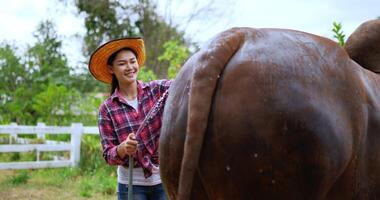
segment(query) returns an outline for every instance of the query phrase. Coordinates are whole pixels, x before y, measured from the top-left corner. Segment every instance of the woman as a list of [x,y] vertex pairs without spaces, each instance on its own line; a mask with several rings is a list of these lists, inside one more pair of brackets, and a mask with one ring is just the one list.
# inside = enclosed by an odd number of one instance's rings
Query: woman
[[117,171],[118,177],[118,187],[117,192],[119,200],[128,198],[128,158],[131,154],[134,158],[133,181],[133,196],[135,200],[144,199],[166,199],[159,174],[158,151],[158,138],[161,125],[161,120],[162,112],[154,116],[147,126],[141,131],[141,135],[134,135],[137,131],[147,114],[158,100],[170,86],[171,81],[165,80],[153,81],[146,83],[137,80],[138,73],[145,60],[145,54],[144,41],[140,38],[124,38],[113,40],[101,46],[92,54],[89,64],[89,69],[93,76],[98,80],[106,83],[111,84],[111,95],[100,105],[98,123],[103,151],[103,156],[107,163],[111,165],[118,165]]

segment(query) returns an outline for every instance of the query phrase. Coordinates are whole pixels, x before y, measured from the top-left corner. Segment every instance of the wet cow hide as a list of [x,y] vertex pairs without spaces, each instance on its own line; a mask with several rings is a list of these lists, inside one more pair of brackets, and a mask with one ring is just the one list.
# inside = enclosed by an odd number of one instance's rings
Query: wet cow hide
[[[234,28],[221,33],[215,37],[203,48],[187,61],[171,86],[164,113],[163,124],[160,140],[160,168],[163,183],[170,199],[294,199],[380,199],[380,93],[380,77],[370,69],[379,68],[380,31],[379,20],[375,20],[358,29],[350,38],[345,48],[340,47],[336,42],[319,36],[294,30],[272,29]],[[364,44],[361,38],[365,36],[375,42]],[[362,52],[369,46],[375,46],[377,50]]]

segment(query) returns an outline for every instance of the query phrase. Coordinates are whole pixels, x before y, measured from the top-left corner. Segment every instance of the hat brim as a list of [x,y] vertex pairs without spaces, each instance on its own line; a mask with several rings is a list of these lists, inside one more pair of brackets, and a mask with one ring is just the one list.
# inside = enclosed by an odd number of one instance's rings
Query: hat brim
[[112,54],[117,51],[124,48],[129,48],[133,50],[136,54],[138,63],[140,67],[144,65],[145,59],[145,52],[144,41],[139,37],[132,38],[122,38],[110,41],[102,45],[96,49],[90,58],[89,65],[89,70],[94,77],[98,80],[105,83],[112,83],[112,75],[108,69],[107,61]]

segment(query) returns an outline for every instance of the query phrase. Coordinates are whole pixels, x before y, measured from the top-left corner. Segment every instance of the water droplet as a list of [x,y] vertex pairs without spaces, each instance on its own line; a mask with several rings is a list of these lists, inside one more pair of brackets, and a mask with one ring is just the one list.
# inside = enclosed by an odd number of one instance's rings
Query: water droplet
[[271,184],[273,184],[277,183],[276,182],[273,178],[271,182],[273,183]]
[[263,169],[259,169],[259,173],[263,173]]
[[230,171],[230,166],[226,166],[226,171]]
[[220,76],[220,75],[218,75],[217,77],[219,80]]
[[258,154],[256,152],[254,155],[254,158],[257,158],[258,156]]

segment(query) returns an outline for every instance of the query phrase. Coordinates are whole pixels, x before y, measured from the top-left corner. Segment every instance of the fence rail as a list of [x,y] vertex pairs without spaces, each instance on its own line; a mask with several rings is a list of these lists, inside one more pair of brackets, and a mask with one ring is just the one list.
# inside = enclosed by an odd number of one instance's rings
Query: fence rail
[[[36,161],[18,162],[0,162],[0,169],[26,169],[37,168],[58,167],[77,166],[80,160],[80,152],[81,138],[83,134],[99,134],[97,127],[84,126],[80,123],[74,123],[69,126],[47,126],[43,123],[38,123],[37,126],[32,126],[18,125],[14,122],[9,125],[0,125],[0,134],[9,134],[9,144],[0,144],[0,153],[21,152],[36,152]],[[45,144],[11,144],[15,141],[18,142],[18,134],[35,134],[39,139],[45,140],[45,134],[70,134],[70,142],[55,142],[50,141]],[[70,151],[70,160],[40,161],[40,152],[50,152],[53,151]],[[25,143],[25,139],[21,140]]]

